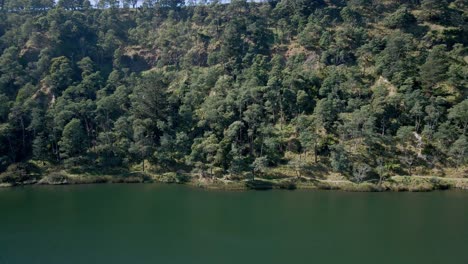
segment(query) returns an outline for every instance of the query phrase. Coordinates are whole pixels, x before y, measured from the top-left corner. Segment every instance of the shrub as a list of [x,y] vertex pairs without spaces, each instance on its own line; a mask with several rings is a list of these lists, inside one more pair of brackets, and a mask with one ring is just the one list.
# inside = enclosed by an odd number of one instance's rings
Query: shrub
[[416,18],[411,14],[410,10],[405,7],[403,7],[399,9],[394,13],[385,18],[384,23],[384,25],[388,27],[393,29],[400,28],[404,28],[415,24],[416,22]]
[[4,173],[0,174],[0,182],[10,183],[14,184],[23,182],[35,179],[40,175],[40,169],[35,165],[31,163],[27,162],[23,163],[16,163],[9,166],[8,167]]
[[278,188],[283,189],[292,190],[297,189],[297,186],[295,182],[288,180],[286,181],[282,181],[277,184]]
[[39,183],[40,184],[64,184],[68,183],[69,179],[68,176],[60,172],[51,172],[51,173],[45,176]]

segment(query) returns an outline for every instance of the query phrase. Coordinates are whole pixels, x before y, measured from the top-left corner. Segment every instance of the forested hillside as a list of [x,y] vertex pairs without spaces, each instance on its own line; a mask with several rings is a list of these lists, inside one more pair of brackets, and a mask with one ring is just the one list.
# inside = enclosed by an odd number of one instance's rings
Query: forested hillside
[[146,0],[138,7],[136,1],[101,0],[96,7],[82,0],[10,0],[0,0],[0,173],[0,181],[23,181],[36,171],[83,169],[171,172],[179,171],[209,177],[247,178],[258,175],[277,174],[304,176],[338,174],[358,182],[395,175],[464,175],[468,160],[468,2],[463,0],[286,0],[256,2],[233,0],[229,5],[211,1]]

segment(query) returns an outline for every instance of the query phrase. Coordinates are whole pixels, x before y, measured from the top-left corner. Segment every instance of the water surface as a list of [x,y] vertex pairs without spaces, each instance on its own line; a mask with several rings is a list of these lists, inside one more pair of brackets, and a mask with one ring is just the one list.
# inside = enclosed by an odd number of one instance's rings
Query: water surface
[[331,191],[315,191],[219,192],[207,191],[181,186],[135,184],[131,185],[43,186],[0,189],[0,264],[13,263],[42,263],[46,264],[63,263],[283,263],[379,263],[383,264],[428,263],[468,263],[468,192],[396,193],[351,193]]

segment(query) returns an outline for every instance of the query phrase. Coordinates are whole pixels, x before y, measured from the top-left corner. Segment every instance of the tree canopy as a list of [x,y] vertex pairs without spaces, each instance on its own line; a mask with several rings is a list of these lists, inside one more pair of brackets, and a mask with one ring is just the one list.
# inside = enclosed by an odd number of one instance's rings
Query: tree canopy
[[26,0],[18,1],[2,0],[0,7],[0,173],[12,164],[29,161],[47,162],[51,166],[71,167],[89,165],[99,168],[112,167],[152,169],[163,171],[185,170],[213,177],[221,175],[259,175],[271,168],[292,166],[299,176],[306,169],[320,164],[329,171],[339,173],[358,182],[374,177],[392,174],[410,174],[435,168],[458,168],[467,164],[468,90],[467,10],[461,1],[312,1],[298,0],[258,1],[234,0],[227,4],[216,1],[145,0],[139,5],[137,1],[100,0],[95,4],[85,0]]

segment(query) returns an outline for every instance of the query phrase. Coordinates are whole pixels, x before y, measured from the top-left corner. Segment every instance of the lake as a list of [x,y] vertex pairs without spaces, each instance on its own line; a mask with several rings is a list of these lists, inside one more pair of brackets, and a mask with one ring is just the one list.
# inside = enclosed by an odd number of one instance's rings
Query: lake
[[468,263],[468,192],[454,191],[423,193],[351,193],[335,191],[267,191],[227,192],[209,191],[182,186],[151,184],[110,185],[38,186],[0,189],[0,264],[17,263],[202,263],[374,263],[380,264],[428,263]]

